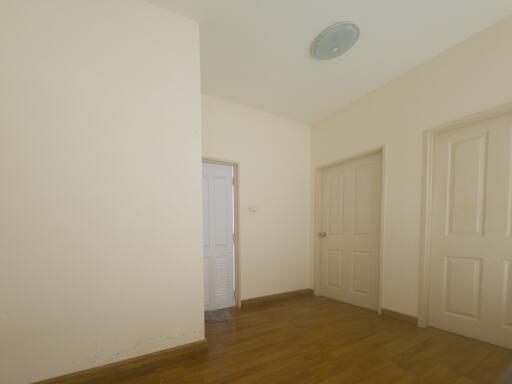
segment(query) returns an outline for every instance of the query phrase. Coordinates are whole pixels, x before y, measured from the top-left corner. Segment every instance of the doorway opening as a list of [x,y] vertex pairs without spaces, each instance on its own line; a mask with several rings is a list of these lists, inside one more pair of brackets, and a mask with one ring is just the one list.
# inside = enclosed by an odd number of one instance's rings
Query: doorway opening
[[238,176],[238,167],[237,163],[207,159],[203,159],[202,176],[203,200],[203,248],[204,282],[204,304],[206,320],[214,322],[229,320],[229,313],[225,310],[240,305],[238,269]]

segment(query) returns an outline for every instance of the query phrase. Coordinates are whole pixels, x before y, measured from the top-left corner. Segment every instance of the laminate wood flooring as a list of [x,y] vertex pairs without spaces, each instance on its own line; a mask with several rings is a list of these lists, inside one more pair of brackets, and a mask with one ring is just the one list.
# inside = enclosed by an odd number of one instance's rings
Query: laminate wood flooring
[[206,324],[206,334],[209,344],[208,355],[189,358],[178,363],[138,372],[113,382],[121,384],[217,384],[226,383],[267,384],[282,383],[305,384],[386,384],[390,383],[405,384],[419,383],[452,384],[494,383],[496,379],[512,360],[512,351],[453,334],[430,328],[422,329],[403,321],[378,316],[377,313],[321,297],[301,298],[243,311],[232,309],[233,322]]

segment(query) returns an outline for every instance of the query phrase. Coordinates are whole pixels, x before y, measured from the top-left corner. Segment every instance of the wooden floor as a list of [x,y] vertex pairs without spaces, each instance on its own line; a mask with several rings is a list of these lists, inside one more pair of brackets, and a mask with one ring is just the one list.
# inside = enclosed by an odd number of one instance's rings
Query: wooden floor
[[381,318],[375,313],[324,298],[317,297],[300,299],[245,311],[233,310],[234,321],[226,323],[207,324],[206,332],[209,343],[209,356],[192,358],[177,365],[161,367],[148,372],[141,372],[115,382],[126,384],[249,383],[267,384],[278,383],[358,383],[362,384],[407,383],[463,384],[478,383],[493,383],[512,358],[512,351],[434,329],[421,329],[399,320]]

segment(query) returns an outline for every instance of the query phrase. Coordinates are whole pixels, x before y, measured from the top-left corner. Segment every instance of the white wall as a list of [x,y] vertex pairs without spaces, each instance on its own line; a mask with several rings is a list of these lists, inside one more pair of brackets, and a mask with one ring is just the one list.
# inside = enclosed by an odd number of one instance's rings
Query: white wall
[[[225,100],[203,95],[203,156],[218,159],[230,160],[239,163],[240,183],[240,243],[241,295],[243,299],[302,289],[310,287],[310,267],[309,244],[310,212],[309,170],[310,164],[310,130],[309,126],[266,113]],[[249,213],[249,206],[257,206],[257,212]]]
[[204,338],[202,282],[201,167],[200,97],[198,25],[140,0],[2,0],[0,6],[0,383],[26,383],[172,347]]
[[312,134],[312,159],[315,167],[354,155],[381,145],[386,145],[385,174],[386,181],[385,220],[385,246],[383,272],[383,308],[417,316],[420,242],[420,222],[423,142],[422,131],[512,101],[512,51],[509,46],[512,36],[512,18],[507,20],[481,33],[394,81],[380,88],[336,113],[314,127]]

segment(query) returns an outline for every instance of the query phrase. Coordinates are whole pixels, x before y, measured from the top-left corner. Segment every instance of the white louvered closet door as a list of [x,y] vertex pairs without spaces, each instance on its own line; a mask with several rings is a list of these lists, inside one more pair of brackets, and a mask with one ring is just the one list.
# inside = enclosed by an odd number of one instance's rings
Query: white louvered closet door
[[204,292],[205,310],[208,311],[231,307],[235,306],[235,300],[234,289],[235,285],[234,276],[234,256],[233,227],[234,223],[233,208],[233,170],[232,166],[208,163],[203,163],[203,223],[204,241]]

